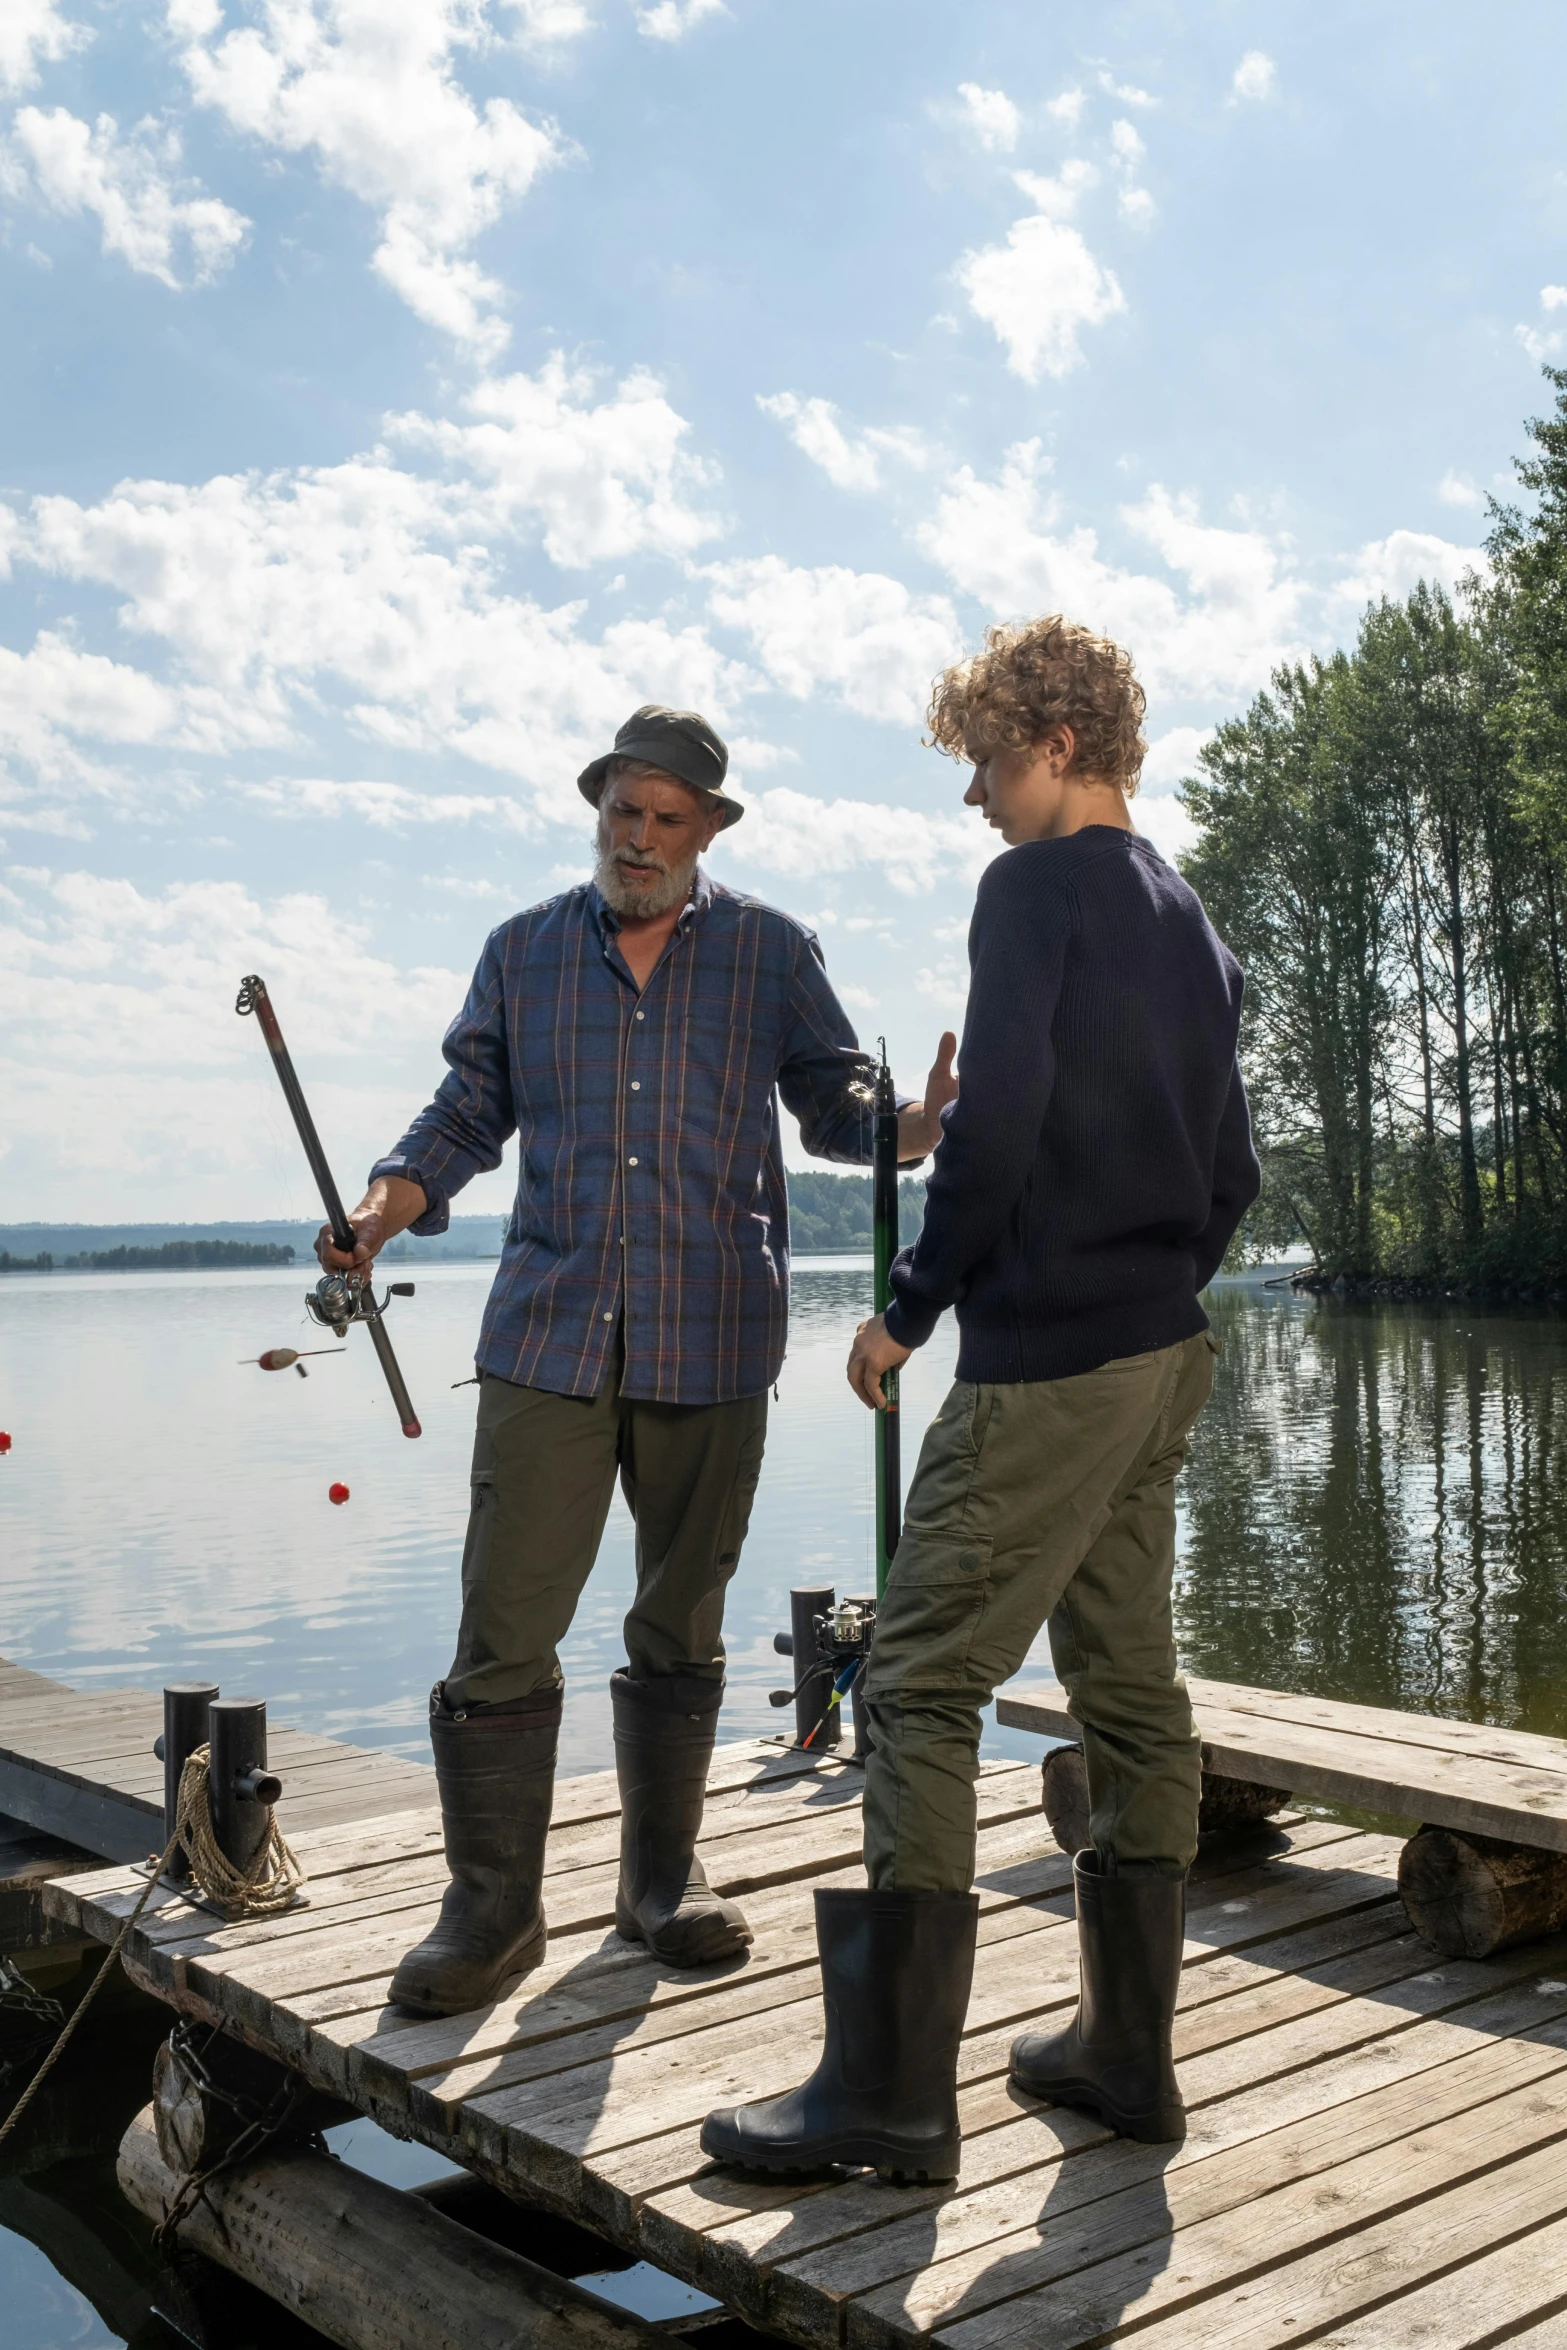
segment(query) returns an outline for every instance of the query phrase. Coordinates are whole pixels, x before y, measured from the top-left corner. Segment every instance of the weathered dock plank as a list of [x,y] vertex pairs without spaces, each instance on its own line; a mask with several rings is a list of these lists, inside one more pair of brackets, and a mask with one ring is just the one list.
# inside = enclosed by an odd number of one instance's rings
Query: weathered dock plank
[[[1193,1680],[1190,1687],[1205,1771],[1449,1829],[1567,1853],[1567,1740],[1288,1695],[1230,1684]],[[1080,1737],[1060,1689],[1047,1686],[1014,1690],[998,1699],[997,1718],[1004,1725],[1066,1740]]]
[[[755,1742],[718,1750],[702,1850],[713,1883],[743,1896],[757,1938],[744,1964],[679,1975],[612,1933],[618,1817],[612,1772],[561,1783],[545,1868],[551,1935],[544,1964],[485,2011],[441,2021],[400,2016],[383,2006],[392,1965],[433,1916],[445,1874],[430,1810],[310,1828],[281,1813],[312,1880],[310,1909],[231,1927],[162,1892],[131,1937],[131,1966],[175,2006],[216,2017],[400,2132],[585,2222],[808,2350],[1078,2350],[1122,2336],[1165,2350],[1189,2343],[1280,2344],[1314,2332],[1357,2347],[1489,2339],[1498,2326],[1534,2327],[1547,2350],[1555,2296],[1504,2238],[1556,2252],[1567,2193],[1567,1940],[1434,1965],[1396,1900],[1397,1840],[1336,1821],[1302,1819],[1206,1845],[1192,1877],[1176,2044],[1192,2127],[1179,2149],[1114,2140],[1090,2115],[1034,2106],[1008,2086],[1007,2049],[1016,2029],[1069,2009],[1077,1984],[1068,1863],[1043,1820],[1032,1766],[990,1765],[980,1784],[979,1949],[959,2071],[963,2166],[952,2185],[898,2190],[864,2174],[787,2182],[740,2178],[705,2163],[697,2132],[711,2103],[789,2086],[809,2063],[822,2029],[811,1897],[817,1886],[858,1884],[859,1778],[852,1765]],[[58,1916],[106,1939],[142,1888],[122,1869],[49,1887]],[[1428,2319],[1468,2262],[1487,2297],[1486,2332],[1430,2332]],[[1342,1735],[1427,1764],[1439,1751],[1361,1720]],[[1477,1773],[1532,1773],[1535,1763],[1501,1739],[1464,1757]],[[1340,1734],[1313,1719],[1263,1722],[1265,1734],[1317,1742]]]
[[[162,1847],[163,1771],[152,1750],[163,1725],[162,1694],[138,1689],[74,1690],[7,1660],[0,1660],[0,1813],[108,1860],[135,1861]],[[430,1809],[435,1803],[433,1774],[428,1768],[277,1724],[269,1727],[269,1760],[287,1783],[289,1830],[389,1815],[402,1809]]]

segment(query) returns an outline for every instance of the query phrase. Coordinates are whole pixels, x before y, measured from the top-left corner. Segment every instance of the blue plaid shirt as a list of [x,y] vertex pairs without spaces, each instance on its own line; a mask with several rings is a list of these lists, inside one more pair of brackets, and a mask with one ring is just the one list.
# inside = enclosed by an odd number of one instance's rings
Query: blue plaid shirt
[[705,1405],[763,1391],[778,1376],[788,1319],[788,1213],[776,1097],[799,1119],[806,1149],[821,1157],[861,1165],[872,1159],[871,1067],[828,980],[816,936],[792,917],[710,881],[700,869],[679,925],[640,995],[618,947],[619,922],[590,882],[516,915],[489,937],[466,1002],[442,1044],[451,1073],[394,1151],[371,1171],[419,1182],[429,1204],[414,1233],[445,1231],[451,1198],[478,1172],[496,1168],[512,1131],[519,1133],[519,1188],[476,1352],[478,1368],[519,1384],[585,1397],[602,1391],[624,1322],[624,1394],[664,1402]]

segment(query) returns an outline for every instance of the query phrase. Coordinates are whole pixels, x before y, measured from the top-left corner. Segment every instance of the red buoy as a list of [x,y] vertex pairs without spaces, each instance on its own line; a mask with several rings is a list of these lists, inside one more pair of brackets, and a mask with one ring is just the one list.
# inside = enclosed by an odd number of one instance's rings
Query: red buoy
[[9,1432],[0,1429],[0,1455],[9,1453],[12,1446],[12,1438]]
[[342,1505],[350,1499],[350,1489],[345,1483],[335,1482],[329,1488],[329,1500],[335,1505]]

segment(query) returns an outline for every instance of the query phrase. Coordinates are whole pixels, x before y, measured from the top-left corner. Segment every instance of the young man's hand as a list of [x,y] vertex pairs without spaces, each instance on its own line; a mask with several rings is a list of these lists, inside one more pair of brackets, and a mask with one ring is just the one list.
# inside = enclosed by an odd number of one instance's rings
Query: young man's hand
[[881,1383],[886,1372],[899,1368],[908,1361],[913,1350],[898,1344],[887,1331],[884,1316],[878,1315],[858,1326],[847,1368],[848,1383],[870,1409],[884,1408],[886,1400]]
[[941,1138],[941,1110],[958,1098],[959,1082],[953,1065],[958,1043],[954,1032],[943,1032],[927,1079],[922,1104],[907,1105],[899,1114],[899,1162],[917,1161],[933,1152]]

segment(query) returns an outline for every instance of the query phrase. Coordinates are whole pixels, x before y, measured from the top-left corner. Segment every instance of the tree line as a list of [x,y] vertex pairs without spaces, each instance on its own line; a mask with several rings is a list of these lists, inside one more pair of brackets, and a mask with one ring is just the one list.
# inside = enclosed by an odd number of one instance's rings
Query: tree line
[[1449,593],[1431,584],[1367,610],[1353,649],[1279,671],[1246,713],[1219,727],[1180,796],[1199,830],[1181,865],[1247,972],[1242,1051],[1265,1181],[1231,1261],[1304,1246],[1323,1278],[1550,1290],[1567,1282],[1567,370],[1547,369],[1556,409],[1528,424],[1531,452],[1516,468],[1525,503],[1491,503],[1486,568]]

